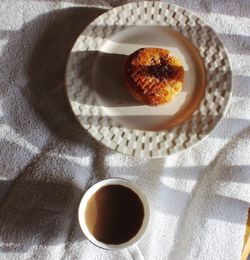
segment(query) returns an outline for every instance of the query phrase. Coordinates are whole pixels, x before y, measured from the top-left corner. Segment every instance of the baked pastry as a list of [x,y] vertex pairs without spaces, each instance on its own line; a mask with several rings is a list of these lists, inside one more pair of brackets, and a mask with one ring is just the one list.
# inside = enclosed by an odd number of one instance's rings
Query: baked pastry
[[142,48],[128,56],[124,64],[124,73],[127,89],[134,98],[147,105],[154,106],[166,103],[170,101],[181,91],[184,78],[184,69],[180,61],[167,50],[159,48]]

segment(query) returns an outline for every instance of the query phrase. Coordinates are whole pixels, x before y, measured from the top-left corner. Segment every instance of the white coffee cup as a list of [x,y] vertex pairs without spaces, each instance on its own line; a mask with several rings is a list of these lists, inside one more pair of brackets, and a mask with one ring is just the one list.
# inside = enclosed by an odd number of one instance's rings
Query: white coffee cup
[[[95,245],[101,248],[106,249],[112,250],[117,249],[128,248],[131,254],[134,259],[138,260],[143,258],[139,249],[136,244],[143,236],[145,234],[147,227],[149,223],[150,215],[150,210],[148,201],[146,197],[139,187],[133,183],[127,180],[119,178],[110,178],[101,181],[97,183],[90,187],[84,195],[80,203],[79,207],[78,216],[80,225],[83,232],[87,239]],[[144,210],[144,215],[143,219],[142,224],[138,232],[128,241],[124,243],[120,244],[107,244],[97,240],[94,236],[90,231],[86,223],[85,218],[85,214],[88,202],[91,197],[101,188],[108,185],[120,185],[128,188],[134,192],[139,198],[142,203]]]

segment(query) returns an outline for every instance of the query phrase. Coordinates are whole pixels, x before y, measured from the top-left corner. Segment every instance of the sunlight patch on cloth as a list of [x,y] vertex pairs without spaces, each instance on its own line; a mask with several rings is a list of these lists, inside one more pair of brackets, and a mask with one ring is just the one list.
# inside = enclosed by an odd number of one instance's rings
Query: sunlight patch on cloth
[[10,126],[3,124],[1,125],[0,126],[0,139],[3,139],[12,143],[14,143],[22,147],[23,148],[25,148],[31,152],[35,154],[38,154],[40,151],[37,147],[31,144],[26,140],[18,134],[13,131]]
[[52,157],[54,157],[67,160],[73,163],[80,164],[78,165],[85,166],[89,166],[90,164],[90,157],[80,157],[63,154],[55,153],[49,153],[48,155]]
[[230,15],[221,14],[209,13],[209,14],[200,12],[199,14],[207,23],[211,25],[215,25],[216,24],[217,25],[213,27],[216,32],[219,33],[231,34],[235,35],[246,36],[250,36],[249,23],[250,25],[250,18],[244,17],[238,17],[240,16],[235,17]]

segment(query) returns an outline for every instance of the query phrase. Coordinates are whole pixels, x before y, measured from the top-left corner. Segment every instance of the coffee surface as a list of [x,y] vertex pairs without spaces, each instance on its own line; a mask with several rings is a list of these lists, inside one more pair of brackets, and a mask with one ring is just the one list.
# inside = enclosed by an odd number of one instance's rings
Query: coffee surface
[[96,239],[107,244],[120,244],[128,241],[136,235],[142,224],[144,216],[144,209],[141,201],[137,194],[130,189],[121,185],[108,185],[101,188],[89,199],[85,213],[85,220],[89,230]]

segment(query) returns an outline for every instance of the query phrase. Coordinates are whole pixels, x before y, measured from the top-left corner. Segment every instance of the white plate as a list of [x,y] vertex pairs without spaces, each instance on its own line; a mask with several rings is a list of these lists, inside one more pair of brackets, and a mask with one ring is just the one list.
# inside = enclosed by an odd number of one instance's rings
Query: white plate
[[[198,17],[182,8],[174,5],[161,2],[138,2],[123,5],[108,11],[97,18],[82,32],[71,51],[66,72],[66,81],[69,100],[74,113],[84,128],[88,130],[91,135],[107,146],[125,154],[142,156],[148,158],[162,157],[185,149],[195,144],[206,137],[214,128],[223,116],[229,103],[231,92],[232,73],[227,53],[216,33]],[[165,105],[154,107],[146,106],[139,103],[132,98],[125,88],[122,73],[122,68],[125,56],[142,47],[161,47],[170,50],[181,60],[185,70],[185,77],[182,91],[173,101]]]

